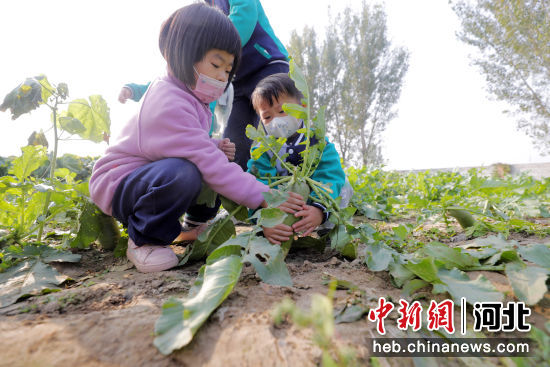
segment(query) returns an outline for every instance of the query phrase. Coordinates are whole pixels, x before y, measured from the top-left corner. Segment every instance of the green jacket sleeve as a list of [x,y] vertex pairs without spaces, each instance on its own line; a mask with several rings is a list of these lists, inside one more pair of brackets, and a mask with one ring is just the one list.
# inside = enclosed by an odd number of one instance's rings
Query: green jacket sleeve
[[[270,162],[271,160],[268,154],[264,153],[256,160],[252,158],[247,162],[247,172],[254,174],[260,177],[265,177],[269,176],[274,177],[277,175],[276,167],[272,167]],[[268,180],[258,178],[259,181],[265,184],[269,184]],[[252,152],[257,148],[253,147],[250,152]]]
[[257,0],[229,0],[230,9],[229,18],[237,29],[241,39],[241,45],[244,46],[250,39],[258,21],[258,17]]
[[312,175],[311,178],[319,182],[327,184],[333,192],[329,194],[334,200],[340,196],[340,192],[345,183],[345,174],[342,168],[339,155],[333,143],[330,143],[327,138],[327,143],[324,149],[321,160],[315,171]]
[[132,94],[132,95],[131,99],[134,101],[139,102],[145,93],[150,84],[150,82],[146,84],[143,84],[129,83],[124,86],[125,87],[131,90]]

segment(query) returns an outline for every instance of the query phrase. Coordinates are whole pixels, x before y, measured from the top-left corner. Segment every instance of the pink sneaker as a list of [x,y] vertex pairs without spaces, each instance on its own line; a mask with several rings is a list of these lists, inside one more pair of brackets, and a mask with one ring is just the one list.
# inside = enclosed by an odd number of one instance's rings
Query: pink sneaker
[[133,263],[138,270],[145,273],[150,272],[156,272],[166,270],[176,266],[179,262],[179,261],[175,253],[167,246],[159,246],[149,245],[137,246],[130,238],[128,241],[128,246],[126,254],[128,259]]

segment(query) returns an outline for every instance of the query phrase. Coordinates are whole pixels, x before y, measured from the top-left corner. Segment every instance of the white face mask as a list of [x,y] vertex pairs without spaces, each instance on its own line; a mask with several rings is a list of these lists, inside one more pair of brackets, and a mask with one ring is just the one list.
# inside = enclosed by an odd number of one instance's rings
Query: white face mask
[[264,124],[267,134],[278,138],[280,137],[287,138],[291,136],[301,127],[302,121],[290,115],[279,117],[273,118],[268,124]]

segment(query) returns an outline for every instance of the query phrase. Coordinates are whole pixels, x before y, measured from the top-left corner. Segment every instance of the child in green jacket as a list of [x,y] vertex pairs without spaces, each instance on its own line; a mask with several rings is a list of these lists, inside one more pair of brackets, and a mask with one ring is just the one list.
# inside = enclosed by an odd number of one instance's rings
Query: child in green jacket
[[[267,134],[279,138],[287,138],[278,156],[287,155],[285,161],[297,166],[302,162],[301,152],[306,148],[304,134],[296,131],[304,127],[303,121],[285,113],[281,106],[286,103],[301,104],[302,94],[296,87],[293,80],[286,73],[279,73],[268,76],[259,82],[252,95],[252,103]],[[296,232],[307,236],[327,220],[330,214],[324,206],[316,202],[309,201],[294,215],[302,218],[291,226],[280,224],[271,228],[263,228],[265,237],[273,244],[279,244],[287,240]],[[332,191],[331,196],[335,199],[339,197],[346,181],[345,174],[341,166],[339,155],[334,146],[326,139],[326,145],[322,154],[321,160],[311,178],[328,185]],[[252,158],[248,162],[248,171],[253,172],[259,177],[266,177],[285,176],[290,173],[277,161],[275,166],[271,165],[272,152],[266,152],[256,160]],[[310,136],[310,145],[317,144],[318,140]],[[257,179],[267,184],[267,180]],[[257,148],[253,146],[252,151]]]

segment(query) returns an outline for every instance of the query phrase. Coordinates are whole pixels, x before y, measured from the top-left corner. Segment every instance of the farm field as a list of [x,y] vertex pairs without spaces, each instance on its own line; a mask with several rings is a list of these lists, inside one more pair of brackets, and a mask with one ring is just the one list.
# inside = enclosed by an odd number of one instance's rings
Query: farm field
[[[11,93],[13,116],[35,109],[39,100],[51,103],[55,148],[48,154],[45,138],[35,133],[19,156],[0,159],[0,324],[1,366],[194,366],[487,366],[543,366],[550,361],[550,176],[513,175],[509,166],[499,165],[492,171],[399,172],[349,167],[345,172],[354,194],[345,206],[329,185],[313,179],[326,145],[324,108],[313,115],[304,77],[292,62],[290,74],[301,88],[308,103],[284,105],[285,112],[304,120],[305,149],[296,167],[279,155],[283,141],[249,125],[246,134],[257,143],[252,156],[270,152],[291,175],[257,177],[269,184],[271,190],[263,195],[268,206],[254,212],[221,196],[223,209],[193,243],[172,246],[181,261],[175,269],[154,274],[139,274],[125,258],[128,236],[125,229],[91,202],[87,183],[96,158],[67,155],[57,158],[57,146],[64,132],[97,142],[109,138],[108,107],[102,97],[96,95],[70,102],[67,110],[57,119],[57,106],[67,98],[67,86],[61,83],[55,88],[43,77],[28,80]],[[493,355],[490,350],[471,356],[461,353],[430,358],[421,354],[398,359],[370,348],[373,338],[394,338],[425,338],[441,341],[469,338],[479,340],[519,338],[530,342],[530,354]],[[312,237],[296,237],[275,247],[260,233],[262,229],[297,219],[278,209],[292,190],[328,209],[332,226]],[[205,185],[195,203],[213,206],[218,195]]]
[[[335,317],[334,332],[331,338],[333,357],[346,346],[354,349],[356,365],[441,365],[445,366],[514,363],[510,358],[370,358],[366,339],[379,336],[374,323],[366,319],[367,311],[377,306],[380,296],[395,302],[400,299],[418,300],[425,305],[432,299],[439,301],[449,298],[449,293],[434,294],[432,284],[411,274],[403,279],[422,281],[417,289],[407,288],[405,280],[399,284],[399,276],[379,250],[396,251],[392,255],[422,252],[422,247],[435,249],[434,242],[456,249],[506,247],[522,256],[493,258],[494,271],[472,270],[465,273],[471,281],[482,277],[485,291],[503,296],[502,301],[517,301],[518,294],[530,303],[532,313],[526,320],[548,340],[548,325],[550,318],[550,297],[544,276],[542,294],[533,289],[541,285],[539,277],[525,285],[524,295],[505,265],[521,261],[531,267],[542,268],[529,260],[535,260],[522,249],[537,249],[546,255],[550,241],[550,222],[546,210],[548,202],[548,180],[535,180],[527,176],[495,178],[449,173],[431,174],[427,172],[408,175],[379,171],[351,170],[348,174],[355,191],[352,203],[361,210],[351,219],[356,228],[372,228],[370,236],[356,241],[356,259],[328,245],[323,249],[302,248],[291,251],[286,260],[293,286],[268,285],[264,283],[250,264],[244,265],[238,282],[229,295],[202,326],[190,344],[165,356],[154,345],[154,330],[164,302],[171,297],[184,297],[192,287],[202,262],[187,264],[170,271],[154,274],[141,274],[123,257],[117,257],[97,244],[85,249],[73,249],[72,253],[82,255],[79,263],[51,263],[59,273],[68,277],[58,291],[23,299],[1,309],[0,339],[4,348],[1,366],[48,366],[67,365],[94,366],[177,366],[181,365],[230,366],[313,366],[322,364],[322,349],[314,341],[315,330],[310,327],[299,327],[289,319],[276,326],[272,316],[273,310],[285,298],[292,300],[300,310],[309,310],[315,294],[327,295],[330,279],[337,279],[339,285],[334,292],[332,303]],[[482,193],[507,212],[536,214],[511,221],[496,218],[493,214],[475,214],[475,226],[464,229],[449,215],[446,224],[439,207],[451,188],[456,191],[452,200],[472,210]],[[384,321],[388,336],[403,336],[397,326],[396,311]],[[526,363],[543,362],[548,354],[548,343],[539,348],[538,357],[528,358]],[[465,297],[481,297],[475,288],[480,284],[466,282]],[[432,253],[439,275],[445,267],[437,261],[439,254]],[[246,233],[252,227],[238,224],[236,233]],[[471,189],[473,176],[483,184],[476,190]],[[522,200],[518,195],[518,187],[524,187]],[[175,246],[177,253],[184,254],[185,248]],[[473,323],[470,311],[468,324],[471,329]],[[532,286],[534,294],[526,290]]]

